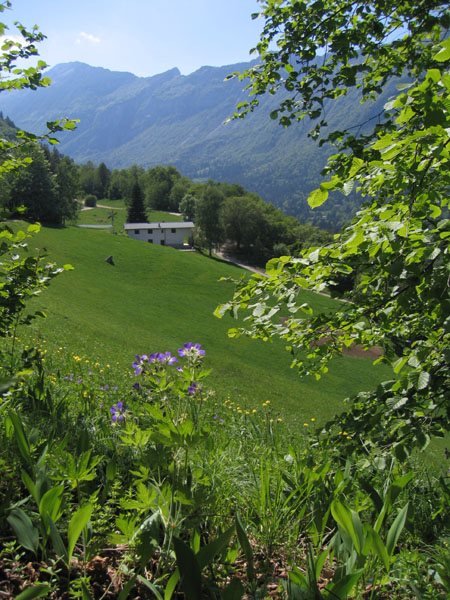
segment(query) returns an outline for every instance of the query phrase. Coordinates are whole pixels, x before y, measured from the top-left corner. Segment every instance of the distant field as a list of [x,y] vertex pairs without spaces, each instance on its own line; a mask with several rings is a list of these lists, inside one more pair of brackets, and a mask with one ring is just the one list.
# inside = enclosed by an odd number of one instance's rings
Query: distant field
[[[313,418],[323,421],[341,408],[343,399],[351,393],[371,388],[389,372],[383,367],[374,367],[368,358],[345,357],[337,360],[326,377],[318,382],[312,379],[300,379],[290,367],[290,359],[281,342],[267,343],[246,339],[231,340],[227,336],[227,329],[237,324],[229,318],[219,320],[212,314],[217,305],[227,300],[232,294],[233,283],[218,281],[223,276],[238,278],[248,272],[217,259],[212,259],[194,252],[182,252],[99,231],[71,227],[63,229],[44,228],[31,245],[47,247],[49,258],[59,264],[70,263],[76,268],[57,277],[35,303],[48,314],[48,319],[35,321],[31,330],[49,350],[61,347],[72,353],[128,369],[136,354],[169,350],[173,352],[186,341],[200,342],[206,350],[206,365],[213,370],[208,381],[222,399],[227,396],[253,406],[270,399],[272,408],[295,426]],[[334,302],[325,297],[311,295],[319,311],[331,308]],[[111,254],[116,265],[112,266],[104,261]]]
[[[91,209],[84,209],[79,211],[76,224],[85,225],[96,225],[101,226],[114,224],[114,232],[119,233],[123,231],[123,226],[126,221],[127,211],[123,200],[116,201],[107,200],[98,202],[101,204],[112,208],[102,208],[98,206]],[[152,211],[148,213],[148,218],[150,222],[172,221],[177,222],[184,219],[180,216],[165,212],[159,211]]]

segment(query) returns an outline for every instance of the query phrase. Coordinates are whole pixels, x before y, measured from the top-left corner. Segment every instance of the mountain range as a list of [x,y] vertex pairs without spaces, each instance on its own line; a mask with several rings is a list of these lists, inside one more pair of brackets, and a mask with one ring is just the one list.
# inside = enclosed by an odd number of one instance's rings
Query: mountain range
[[[139,77],[127,72],[118,72],[77,62],[58,64],[45,74],[53,81],[49,87],[2,94],[0,98],[0,110],[19,127],[38,134],[45,130],[45,123],[64,117],[75,118],[80,121],[75,131],[61,134],[58,149],[80,163],[91,161],[97,164],[104,161],[109,168],[124,168],[135,164],[146,167],[172,164],[184,175],[198,181],[214,180],[240,184],[250,191],[256,192],[266,201],[301,219],[333,230],[346,221],[359,204],[358,198],[337,196],[313,213],[307,206],[306,199],[310,191],[319,185],[321,171],[333,149],[325,145],[321,148],[307,135],[312,125],[306,120],[285,128],[270,118],[270,114],[280,103],[281,97],[267,94],[260,102],[259,107],[245,118],[225,122],[235,111],[238,104],[248,98],[244,82],[236,78],[226,79],[231,73],[241,72],[253,63],[243,63],[219,67],[203,67],[189,75],[182,75],[176,68],[151,77]],[[340,129],[368,121],[381,111],[384,103],[396,91],[393,83],[377,101],[361,103],[356,89],[330,105],[325,113],[329,128]]]

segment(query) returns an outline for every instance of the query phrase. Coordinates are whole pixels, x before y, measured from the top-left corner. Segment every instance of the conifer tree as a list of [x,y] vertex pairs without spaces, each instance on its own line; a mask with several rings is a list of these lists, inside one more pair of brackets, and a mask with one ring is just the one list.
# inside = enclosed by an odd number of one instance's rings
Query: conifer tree
[[147,221],[147,217],[144,205],[143,194],[140,186],[138,182],[136,181],[132,189],[131,202],[128,210],[127,219],[128,223],[142,223]]

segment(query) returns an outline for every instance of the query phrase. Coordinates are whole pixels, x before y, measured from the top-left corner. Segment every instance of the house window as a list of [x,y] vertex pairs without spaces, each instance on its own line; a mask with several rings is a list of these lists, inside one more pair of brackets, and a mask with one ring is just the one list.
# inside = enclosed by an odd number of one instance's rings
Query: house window
[[171,233],[176,233],[176,229],[174,228],[172,228],[171,231]]
[[148,231],[148,234],[152,234],[153,230],[152,229],[148,229],[147,233]]
[[153,241],[151,237],[149,240],[148,238],[148,243],[153,243]]
[[135,229],[134,232],[136,235],[139,235],[140,231],[139,229]]
[[161,245],[165,245],[165,241],[163,238],[160,242]]

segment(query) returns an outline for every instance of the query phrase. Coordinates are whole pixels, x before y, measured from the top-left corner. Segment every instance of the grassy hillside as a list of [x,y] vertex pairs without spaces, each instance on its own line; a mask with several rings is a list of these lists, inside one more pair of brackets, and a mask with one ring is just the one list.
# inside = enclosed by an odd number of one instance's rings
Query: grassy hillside
[[[248,273],[232,265],[191,252],[182,252],[99,231],[71,227],[64,229],[44,228],[30,245],[47,248],[49,258],[59,264],[71,263],[75,270],[60,275],[36,302],[48,315],[48,319],[35,321],[32,330],[50,350],[60,346],[73,354],[128,368],[136,354],[170,350],[173,354],[185,341],[201,342],[207,353],[206,366],[213,369],[209,382],[223,399],[228,395],[234,400],[257,404],[270,400],[274,410],[279,411],[293,423],[301,423],[312,418],[323,420],[339,409],[343,398],[354,392],[372,387],[382,376],[383,368],[372,366],[370,359],[347,357],[337,360],[328,376],[319,382],[311,379],[300,379],[290,367],[289,355],[280,343],[267,344],[247,339],[230,340],[227,336],[227,329],[236,323],[228,319],[220,320],[212,315],[216,306],[232,295],[233,283],[219,282],[219,278],[229,276],[236,278]],[[315,302],[318,310],[332,308],[332,300],[317,295]],[[109,255],[113,255],[114,267],[104,261]]]

